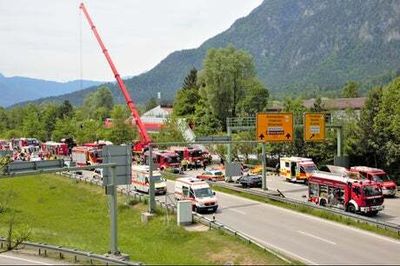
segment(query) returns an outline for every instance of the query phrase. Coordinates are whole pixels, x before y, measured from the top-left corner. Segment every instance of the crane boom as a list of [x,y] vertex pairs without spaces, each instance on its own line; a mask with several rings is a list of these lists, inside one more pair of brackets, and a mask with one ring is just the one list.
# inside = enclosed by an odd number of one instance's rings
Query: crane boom
[[84,4],[80,3],[80,8],[83,12],[100,46],[102,51],[105,56],[121,90],[124,96],[125,100],[139,130],[140,135],[142,144],[144,146],[150,143],[151,140],[146,130],[133,101],[132,100],[125,85],[118,72],[112,60],[110,55],[103,42]]

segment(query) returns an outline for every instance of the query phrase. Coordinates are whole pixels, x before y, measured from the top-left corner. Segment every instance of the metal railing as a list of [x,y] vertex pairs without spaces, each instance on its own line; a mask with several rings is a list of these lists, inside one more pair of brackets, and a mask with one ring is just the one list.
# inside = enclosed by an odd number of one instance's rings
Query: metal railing
[[[85,264],[87,263],[91,264],[95,264],[95,262],[99,262],[103,263],[107,265],[111,264],[122,265],[143,265],[139,262],[132,262],[125,260],[122,258],[120,259],[106,255],[101,255],[90,252],[82,251],[65,247],[59,246],[50,245],[43,243],[35,243],[26,241],[22,243],[22,248],[37,250],[39,256],[43,256],[47,257],[49,255],[49,251],[53,252],[57,254],[59,259],[64,259],[68,257],[72,258],[74,263],[80,262],[82,258],[86,259]],[[7,240],[3,238],[0,238],[0,248],[3,249],[5,244]]]

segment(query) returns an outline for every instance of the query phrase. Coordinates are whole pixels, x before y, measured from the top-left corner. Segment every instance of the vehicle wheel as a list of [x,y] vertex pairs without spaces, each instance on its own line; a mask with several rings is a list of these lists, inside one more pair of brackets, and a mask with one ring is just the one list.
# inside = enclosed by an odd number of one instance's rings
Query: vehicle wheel
[[326,205],[326,201],[327,200],[324,199],[320,200],[320,204],[318,205],[325,207]]
[[356,209],[354,205],[353,204],[349,204],[347,208],[347,211],[353,213],[357,212],[356,211]]

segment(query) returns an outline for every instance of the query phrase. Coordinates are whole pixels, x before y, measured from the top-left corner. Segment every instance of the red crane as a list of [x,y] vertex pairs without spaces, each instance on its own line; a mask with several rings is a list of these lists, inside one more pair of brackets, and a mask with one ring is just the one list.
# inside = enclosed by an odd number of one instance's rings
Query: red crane
[[142,152],[145,147],[152,142],[146,130],[133,101],[132,100],[125,85],[118,72],[112,60],[110,55],[103,42],[84,4],[80,3],[80,8],[83,12],[97,40],[100,46],[102,51],[105,56],[121,90],[124,96],[126,102],[136,124],[139,130],[140,137],[140,141],[134,144],[134,151],[138,152]]

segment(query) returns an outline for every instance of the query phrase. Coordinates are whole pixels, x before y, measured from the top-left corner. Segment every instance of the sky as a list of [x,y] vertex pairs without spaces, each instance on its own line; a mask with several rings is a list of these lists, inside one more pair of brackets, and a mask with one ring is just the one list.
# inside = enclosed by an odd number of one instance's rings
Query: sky
[[[237,18],[246,16],[256,7],[261,4],[262,0],[86,0],[84,2],[121,76],[125,77],[137,75],[151,69],[172,52],[178,50],[196,48],[208,39],[229,28]],[[0,0],[0,73],[7,77],[20,76],[57,81],[67,81],[81,79],[104,81],[113,81],[114,77],[85,18],[78,8],[81,1],[71,0]]]

